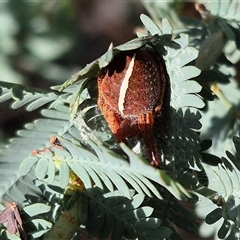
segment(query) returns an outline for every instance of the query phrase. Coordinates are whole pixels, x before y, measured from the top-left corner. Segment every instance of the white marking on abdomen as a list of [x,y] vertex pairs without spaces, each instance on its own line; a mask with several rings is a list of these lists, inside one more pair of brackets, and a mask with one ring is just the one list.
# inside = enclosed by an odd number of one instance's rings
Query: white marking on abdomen
[[128,90],[129,80],[132,74],[133,70],[134,64],[136,54],[135,52],[130,62],[127,70],[123,80],[122,83],[121,87],[120,88],[118,104],[118,108],[121,114],[123,114],[124,108],[124,104],[127,88]]

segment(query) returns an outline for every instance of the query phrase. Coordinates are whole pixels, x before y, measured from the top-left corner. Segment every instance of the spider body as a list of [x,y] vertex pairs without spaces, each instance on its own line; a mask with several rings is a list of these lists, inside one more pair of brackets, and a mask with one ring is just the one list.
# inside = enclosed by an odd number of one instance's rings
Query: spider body
[[158,158],[155,143],[154,131],[153,129],[155,116],[159,115],[162,107],[166,85],[167,77],[165,68],[165,64],[162,58],[150,49],[144,48],[136,50],[123,52],[115,57],[111,63],[106,67],[103,70],[98,79],[98,106],[102,112],[111,130],[118,142],[123,142],[128,145],[127,138],[142,137],[148,150],[150,160],[152,165],[158,166],[160,162]]

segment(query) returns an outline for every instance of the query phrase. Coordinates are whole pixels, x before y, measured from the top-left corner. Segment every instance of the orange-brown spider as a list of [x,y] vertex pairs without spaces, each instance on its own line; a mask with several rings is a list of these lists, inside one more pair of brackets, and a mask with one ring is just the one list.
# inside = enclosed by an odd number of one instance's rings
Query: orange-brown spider
[[153,128],[155,115],[159,115],[162,107],[166,87],[167,75],[164,61],[158,54],[151,49],[145,47],[140,49],[123,52],[116,56],[110,64],[104,68],[98,79],[98,105],[104,116],[111,130],[118,142],[123,142],[128,145],[127,138],[142,137],[148,150],[150,159],[152,165],[159,166],[160,162],[156,152],[154,132]]

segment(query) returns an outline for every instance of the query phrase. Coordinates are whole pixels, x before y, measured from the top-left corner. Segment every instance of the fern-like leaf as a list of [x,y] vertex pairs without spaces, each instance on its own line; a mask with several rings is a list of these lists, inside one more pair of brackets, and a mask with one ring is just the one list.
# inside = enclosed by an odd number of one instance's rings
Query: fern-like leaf
[[210,11],[212,15],[220,17],[231,20],[238,21],[239,23],[240,19],[240,2],[237,0],[233,1],[229,0],[223,1],[219,0],[213,1],[214,0],[207,2],[203,1],[202,3],[206,5],[206,8]]
[[[196,77],[200,74],[200,70],[194,66],[187,66],[185,65],[197,58],[198,54],[197,50],[189,45],[189,39],[187,35],[181,34],[179,39],[174,39],[181,47],[179,50],[170,48],[166,57],[167,69],[171,80],[172,92],[171,105],[176,109],[186,107],[191,107],[202,108],[204,105],[203,101],[197,96],[193,95],[200,92],[202,88],[197,82],[190,81],[192,78]],[[181,93],[179,90],[177,89],[181,89]],[[186,100],[190,98],[190,101]]]
[[102,239],[105,239],[111,235],[111,239],[121,239],[122,236],[133,239],[137,238],[142,239],[162,239],[166,238],[170,236],[172,232],[171,230],[161,225],[161,221],[157,218],[151,217],[153,212],[153,208],[145,206],[141,206],[143,202],[144,198],[144,194],[139,194],[133,195],[133,192],[131,192],[131,196],[132,200],[124,197],[117,191],[109,193],[102,195],[102,192],[95,188],[88,192],[87,194],[90,200],[89,205],[89,210],[87,220],[86,227],[90,235],[94,237],[98,237]]
[[[174,195],[179,198],[181,198],[189,194],[164,171],[160,171],[151,167],[147,163],[143,163],[141,158],[134,154],[130,150],[123,146],[123,148],[129,156],[130,160],[130,165],[125,159],[118,156],[113,152],[109,150],[99,143],[97,144],[89,140],[89,145],[94,149],[95,154],[85,147],[78,144],[75,144],[67,139],[59,138],[61,147],[53,147],[38,151],[37,152],[36,156],[30,156],[24,160],[20,166],[20,174],[26,175],[36,163],[35,174],[38,179],[43,180],[46,176],[48,172],[48,168],[52,167],[52,162],[56,165],[55,174],[58,167],[59,171],[59,177],[60,181],[59,185],[64,188],[67,186],[71,170],[82,180],[86,189],[92,188],[94,186],[101,188],[106,187],[111,191],[117,189],[124,195],[122,196],[130,197],[129,187],[128,184],[132,186],[137,192],[144,194],[150,197],[153,195],[161,199],[161,195],[154,185],[150,180],[151,180],[166,187]],[[55,180],[54,175],[50,179]]]
[[48,103],[52,102],[57,99],[58,95],[53,92],[48,92],[46,91],[28,88],[21,85],[13,84],[2,82],[0,82],[0,103],[11,99],[13,100],[13,102],[11,106],[14,110],[15,109],[22,107],[22,106],[27,105],[26,110],[29,111],[33,111],[43,106]]
[[[209,213],[206,217],[206,223],[211,225],[209,226],[204,224],[202,228],[204,228],[204,235],[206,236],[212,233],[216,232],[219,238],[224,239],[236,239],[239,237],[240,227],[239,223],[240,217],[239,210],[240,202],[239,198],[240,184],[240,179],[239,175],[240,169],[240,165],[238,159],[229,152],[227,150],[226,154],[228,158],[222,157],[222,163],[215,168],[206,166],[205,169],[208,176],[210,180],[209,183],[209,187],[216,190],[217,194],[211,197],[212,203],[208,199],[201,198],[201,202],[197,203],[197,212],[203,217],[202,210]],[[235,136],[233,140],[238,155],[240,154],[239,150],[239,146],[240,138]]]
[[[0,155],[1,157],[1,167],[0,176],[1,180],[0,185],[0,195],[3,197],[9,198],[14,202],[16,198],[20,202],[24,201],[24,197],[23,193],[28,193],[28,188],[30,192],[32,191],[37,191],[35,186],[32,183],[33,173],[30,172],[28,175],[23,178],[19,173],[18,168],[24,159],[36,148],[41,149],[45,148],[47,146],[50,137],[58,134],[61,135],[67,134],[71,136],[68,132],[69,129],[71,129],[72,125],[69,121],[69,116],[68,109],[61,101],[57,101],[52,104],[49,109],[42,110],[42,113],[45,118],[38,119],[32,123],[26,124],[25,129],[21,130],[17,132],[18,137],[11,140],[9,144],[5,148],[1,149]],[[76,131],[74,135],[77,135]],[[13,187],[17,185],[17,188]]]

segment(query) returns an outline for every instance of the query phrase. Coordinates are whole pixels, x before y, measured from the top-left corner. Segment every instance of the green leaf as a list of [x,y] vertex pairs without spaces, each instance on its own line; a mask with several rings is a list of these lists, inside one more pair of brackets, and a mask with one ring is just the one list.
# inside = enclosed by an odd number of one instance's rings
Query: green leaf
[[231,161],[231,163],[233,163],[236,168],[240,171],[240,165],[239,160],[234,157],[236,156],[233,156],[230,152],[226,151],[226,154]]
[[[89,167],[86,163],[84,166],[85,169],[91,177],[94,183],[97,183],[95,184],[101,188],[101,189],[104,188],[101,178],[98,176],[97,171],[98,173],[97,169],[95,169],[91,167]],[[109,188],[112,189],[112,186]],[[104,175],[105,177],[107,176],[105,175]],[[105,179],[104,176],[103,179]],[[108,186],[107,183],[106,185]],[[108,181],[110,181],[109,179]],[[104,183],[106,183],[105,181]]]
[[13,85],[12,90],[12,96],[14,100],[22,100],[24,95],[23,92],[23,88],[18,85]]
[[159,230],[161,238],[165,238],[163,239],[167,238],[171,237],[171,236],[173,232],[172,230],[166,227],[162,226],[161,226]]
[[210,139],[204,139],[201,144],[201,150],[204,151],[208,150],[212,145],[212,140]]
[[139,193],[139,194],[134,195],[132,199],[132,202],[131,203],[134,208],[138,208],[142,203],[144,199],[145,195],[144,197],[144,194]]
[[151,215],[153,212],[153,208],[149,207],[145,206],[147,207],[142,207],[141,209],[137,209],[132,212],[133,211],[125,212],[126,213],[122,214],[122,218],[124,219],[128,219],[126,220],[130,221],[132,220],[135,221],[136,217],[141,219],[142,218],[151,216]]
[[65,82],[60,86],[55,89],[59,91],[61,91],[60,92],[72,85],[78,81],[84,79],[88,81],[98,73],[100,69],[99,70],[98,60],[96,60],[88,64],[81,70],[77,73],[71,77]]
[[0,81],[0,102],[4,102],[12,98],[12,94],[10,90],[10,88],[13,86],[8,83]]
[[177,57],[172,59],[172,65],[176,68],[180,68],[184,66],[188,63],[192,61],[197,58],[198,54],[198,50],[190,46],[187,48],[183,49],[178,53]]
[[220,239],[224,239],[225,238],[227,233],[228,233],[229,230],[231,225],[228,221],[224,220],[224,222],[223,222],[221,227],[218,232],[218,236]]
[[113,216],[110,212],[109,212],[105,214],[105,218],[104,225],[103,224],[102,228],[99,233],[98,236],[101,239],[105,239],[110,235],[114,225]]
[[[198,93],[203,89],[200,85],[193,80],[190,81],[188,80],[197,77],[202,72],[197,68],[195,66],[189,65],[189,61],[190,62],[197,58],[198,54],[197,50],[189,45],[189,37],[185,34],[180,34],[179,38],[174,40],[182,47],[178,49],[169,48],[166,56],[166,60],[167,70],[170,78],[171,84],[171,105],[176,109],[187,107],[201,108],[205,105],[203,101],[196,93]],[[188,64],[188,66],[185,65]]]
[[193,78],[199,75],[201,71],[197,68],[193,66],[186,66],[179,69],[173,70],[173,75],[172,82],[173,80],[175,84],[178,84],[185,81],[185,80]]
[[27,157],[20,165],[19,170],[19,174],[23,176],[29,173],[33,166],[37,163],[38,159],[38,157],[30,156],[31,157]]
[[135,227],[138,228],[145,228],[147,225],[147,228],[152,229],[153,229],[160,226],[161,225],[161,221],[159,219],[155,218],[149,218],[143,219],[145,218],[143,218],[139,219],[135,224]]
[[52,183],[54,182],[55,178],[55,171],[56,173],[54,161],[52,161],[50,160],[49,162],[47,176],[48,176],[46,180],[47,182],[51,184]]
[[51,207],[45,204],[41,203],[36,203],[25,207],[24,208],[23,210],[31,217],[35,216],[36,215],[46,213],[50,211]]
[[38,238],[45,234],[52,226],[52,223],[44,219],[34,219],[32,220],[32,224],[34,224],[40,231],[33,232],[32,235],[33,238]]
[[158,26],[147,16],[145,14],[141,14],[140,17],[140,18],[142,22],[150,33],[153,35],[158,34],[158,35],[162,35],[162,32]]
[[174,93],[177,96],[186,95],[184,94],[192,93],[196,93],[200,92],[202,88],[197,82],[193,81],[185,81],[181,84],[173,85]]
[[[86,225],[90,235],[96,236],[96,237],[104,239],[110,236],[111,233],[111,239],[120,239],[124,236],[130,236],[134,239],[138,237],[142,238],[149,239],[148,236],[151,236],[151,232],[155,231],[160,237],[163,230],[163,234],[171,233],[167,228],[161,226],[161,220],[157,218],[149,218],[153,211],[153,208],[146,206],[142,206],[144,199],[142,194],[138,194],[134,195],[132,191],[131,192],[132,199],[121,196],[119,191],[111,192],[106,193],[102,195],[102,192],[96,188],[91,188],[86,193],[90,199],[87,224]],[[98,227],[95,226],[98,224]]]
[[21,107],[25,105],[28,105],[26,109],[29,111],[32,111],[37,109],[47,104],[48,103],[52,102],[57,99],[58,95],[57,96],[54,92],[40,91],[36,89],[22,86],[23,85],[9,84],[6,88],[4,83],[0,82],[1,90],[2,88],[2,93],[0,97],[0,102],[3,102],[12,99],[13,101],[12,105],[11,105],[13,109],[16,109]]
[[[142,181],[138,180],[138,177],[135,175],[130,175],[127,173],[123,171],[120,171],[119,173],[123,179],[124,179],[139,193],[143,192],[142,189],[143,188],[144,190],[144,184],[143,186]],[[149,194],[150,195],[152,194],[145,188],[145,192]]]
[[[28,171],[37,163],[39,155],[34,158],[30,156],[34,149],[42,150],[49,144],[49,137],[60,134],[69,134],[67,131],[71,128],[71,124],[69,124],[69,111],[62,101],[57,101],[57,103],[50,106],[50,109],[46,109],[42,111],[43,117],[32,123],[26,124],[24,129],[17,132],[17,136],[10,141],[8,145],[0,150],[1,166],[2,172],[0,172],[0,195],[6,199],[17,199],[17,201],[20,205],[25,199],[23,193],[26,194],[34,193],[34,195],[38,195],[39,191],[32,181],[37,177],[34,175],[34,171]],[[46,177],[41,175],[48,174],[48,168],[49,164],[46,162],[45,170],[40,168],[41,177]],[[52,158],[52,154],[49,150],[43,153],[48,159]],[[18,187],[18,191],[16,191],[11,187],[16,184]],[[8,180],[6,178],[6,171],[9,175]],[[22,174],[27,174],[26,177],[22,177]],[[20,168],[20,174],[19,174],[19,166]],[[26,186],[28,187],[26,191]]]
[[178,98],[174,99],[173,106],[177,108],[190,107],[195,107],[200,109],[204,107],[205,105],[202,99],[197,96],[188,94],[189,95],[184,95],[180,97],[176,97]]
[[46,158],[40,158],[37,163],[35,170],[35,174],[37,178],[41,180],[44,179],[47,173],[48,165],[48,161],[50,161]]
[[240,10],[239,3],[238,1],[222,1],[218,0],[216,1],[211,1],[210,7],[209,10],[210,10],[212,15],[218,16],[227,19],[235,19],[233,20],[238,21],[240,20],[239,15]]
[[230,195],[227,200],[226,203],[226,208],[229,219],[233,221],[238,217],[239,213],[238,210],[239,212],[239,210],[236,205],[235,200],[233,195]]
[[115,170],[110,169],[106,169],[105,171],[106,175],[110,178],[113,183],[117,188],[118,189],[119,189],[124,196],[130,196],[129,193],[129,189],[126,184],[123,180],[118,174]]
[[86,189],[91,188],[92,186],[92,182],[90,177],[88,173],[83,166],[75,162],[69,162],[68,164],[69,166],[74,172],[83,182]]
[[222,216],[222,210],[219,208],[217,208],[215,209],[205,217],[207,218],[205,219],[206,223],[211,224],[212,224],[218,221]]
[[227,235],[226,240],[237,239],[239,236],[239,228],[235,225],[233,225],[230,230],[230,232],[228,236]]
[[109,49],[104,55],[102,55],[98,60],[99,68],[101,69],[107,66],[112,60],[114,56],[113,51],[113,49],[111,45]]
[[[155,169],[151,166],[141,161],[141,158],[139,157],[132,151],[126,146],[123,144],[120,145],[129,157],[131,166],[134,170],[134,174],[131,176],[135,176],[138,180],[138,184],[143,183],[139,186],[141,186],[145,193],[147,193],[147,189],[150,188],[153,193],[159,198],[161,198],[161,197],[157,189],[151,183],[148,179],[149,179],[162,185],[166,185],[167,189],[175,196],[179,198],[183,193],[187,194],[181,186],[176,184],[176,182],[169,176],[165,173],[165,171]],[[151,194],[146,194],[151,197]]]
[[170,23],[165,17],[163,20],[162,18],[162,30],[163,34],[170,35],[172,35],[173,31],[172,25]]
[[115,219],[114,227],[112,232],[111,237],[112,239],[121,240],[121,236],[122,236],[125,230],[125,227],[123,222],[118,219]]
[[145,45],[152,40],[153,42],[155,38],[158,38],[154,36],[149,36],[145,37],[145,36],[143,37],[134,39],[127,42],[121,45],[115,47],[114,49],[116,54],[119,52],[117,51],[123,51],[134,50],[141,47]]
[[99,232],[102,228],[104,224],[105,219],[105,215],[99,215],[93,219],[89,224],[87,227],[88,230],[91,234],[91,236],[95,237],[97,236]]
[[68,184],[69,183],[70,171],[68,164],[64,162],[61,162],[60,165],[59,174],[60,186],[63,188],[65,188]]
[[217,165],[221,163],[221,159],[218,157],[214,155],[206,153],[201,153],[202,158],[203,162],[209,165],[217,166],[219,166]]
[[33,111],[43,106],[48,103],[53,101],[53,99],[54,101],[53,96],[48,96],[50,95],[46,96],[44,94],[44,97],[41,97],[37,99],[29,104],[28,105],[26,108],[27,111]]
[[[236,236],[237,232],[239,232],[239,228],[236,224],[232,224],[239,216],[239,205],[240,201],[238,196],[236,193],[239,189],[239,181],[240,183],[238,164],[235,165],[236,160],[234,156],[229,152],[226,153],[229,158],[229,160],[223,157],[222,158],[222,163],[219,163],[217,168],[209,167],[205,168],[206,172],[209,177],[209,188],[213,188],[218,191],[218,195],[220,200],[217,200],[217,204],[223,208],[218,208],[208,214],[206,218],[206,222],[210,224],[214,224],[216,229],[218,229],[218,236],[225,239],[229,238],[230,239]],[[222,221],[218,221],[218,220],[222,218]]]

